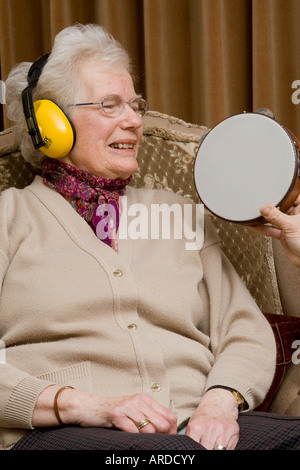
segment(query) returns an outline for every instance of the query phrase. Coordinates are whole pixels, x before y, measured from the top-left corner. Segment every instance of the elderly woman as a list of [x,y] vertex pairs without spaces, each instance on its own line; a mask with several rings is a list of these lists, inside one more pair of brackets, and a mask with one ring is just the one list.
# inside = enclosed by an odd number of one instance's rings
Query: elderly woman
[[[178,204],[182,207],[189,202],[168,192],[134,189],[128,186],[131,176],[138,169],[137,154],[142,132],[142,117],[147,108],[146,102],[135,92],[127,54],[100,26],[79,25],[63,30],[57,37],[50,56],[35,63],[28,73],[30,64],[21,64],[12,71],[6,83],[9,115],[16,122],[23,157],[42,169],[41,174],[24,190],[8,189],[0,197],[0,256],[1,260],[0,337],[6,348],[6,363],[0,365],[0,441],[2,449],[189,449],[280,448],[280,435],[272,420],[250,412],[264,399],[273,378],[275,363],[275,345],[271,329],[231,266],[220,251],[218,239],[208,220],[204,224],[204,243],[196,250],[187,250],[184,239],[133,239],[118,236],[119,218],[122,214],[122,195],[126,196],[128,207],[138,204],[150,209],[152,204]],[[300,421],[286,419],[282,422],[284,436],[297,436],[285,445],[289,448],[299,448]],[[61,130],[50,110],[54,106],[54,112],[67,121]],[[266,440],[255,431],[262,427]],[[276,417],[277,426],[281,426],[280,418]]]

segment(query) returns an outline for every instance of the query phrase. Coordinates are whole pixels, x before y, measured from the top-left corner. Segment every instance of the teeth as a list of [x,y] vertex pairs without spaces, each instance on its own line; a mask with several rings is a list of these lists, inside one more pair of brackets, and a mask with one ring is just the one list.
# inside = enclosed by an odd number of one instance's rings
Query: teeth
[[113,144],[109,145],[113,148],[122,149],[133,149],[134,147],[134,145],[130,143],[115,143],[117,144]]

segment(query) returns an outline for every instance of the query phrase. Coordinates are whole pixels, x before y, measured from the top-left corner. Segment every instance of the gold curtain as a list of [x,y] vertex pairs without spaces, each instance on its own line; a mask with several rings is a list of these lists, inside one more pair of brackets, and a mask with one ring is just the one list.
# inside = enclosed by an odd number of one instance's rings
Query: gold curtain
[[138,73],[137,91],[143,93],[152,109],[173,115],[190,122],[211,126],[228,116],[245,111],[253,111],[260,107],[268,107],[273,111],[278,121],[289,128],[300,137],[300,91],[300,41],[300,0],[0,0],[0,43],[1,77],[4,82],[11,67],[20,61],[33,61],[40,55],[50,50],[55,35],[63,28],[77,22],[85,23],[92,22],[103,25],[130,53]]

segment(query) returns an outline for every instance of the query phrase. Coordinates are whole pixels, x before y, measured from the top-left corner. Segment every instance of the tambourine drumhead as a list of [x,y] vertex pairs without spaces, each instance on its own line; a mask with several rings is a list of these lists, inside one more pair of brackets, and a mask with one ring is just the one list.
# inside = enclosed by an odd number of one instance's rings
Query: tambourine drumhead
[[196,189],[203,204],[214,214],[224,219],[239,223],[251,223],[260,220],[260,208],[267,204],[278,206],[283,202],[293,187],[298,176],[298,153],[290,134],[275,120],[265,115],[257,113],[242,113],[226,119],[214,127],[204,138],[200,144],[195,161],[194,174]]

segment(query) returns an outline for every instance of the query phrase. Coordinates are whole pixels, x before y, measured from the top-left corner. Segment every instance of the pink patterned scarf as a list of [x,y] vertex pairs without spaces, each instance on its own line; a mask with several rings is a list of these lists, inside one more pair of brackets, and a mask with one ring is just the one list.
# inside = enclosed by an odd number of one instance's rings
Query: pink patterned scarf
[[124,194],[126,186],[132,178],[131,175],[127,180],[115,179],[107,179],[95,176],[87,172],[55,159],[47,158],[44,162],[42,172],[43,182],[51,188],[63,195],[72,197],[71,205],[87,222],[91,226],[98,238],[110,246],[116,251],[118,251],[117,241],[116,236],[119,225],[120,211],[120,204],[119,197]]

